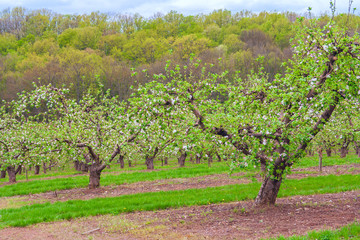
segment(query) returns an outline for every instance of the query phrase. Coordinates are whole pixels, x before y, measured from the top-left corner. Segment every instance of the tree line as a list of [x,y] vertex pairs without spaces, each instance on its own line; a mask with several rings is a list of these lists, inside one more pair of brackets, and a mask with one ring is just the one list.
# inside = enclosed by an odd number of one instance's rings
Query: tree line
[[[111,96],[117,95],[123,100],[128,98],[132,92],[129,87],[151,81],[152,74],[161,72],[167,61],[184,66],[193,53],[205,62],[216,64],[218,73],[228,71],[231,75],[246,78],[249,73],[263,68],[272,80],[277,73],[284,73],[285,69],[281,64],[293,56],[289,41],[294,36],[297,14],[289,12],[282,13],[262,12],[257,14],[246,11],[233,13],[227,10],[216,10],[211,13],[186,16],[175,11],[164,14],[159,13],[149,18],[145,18],[138,14],[108,14],[97,12],[89,14],[59,14],[46,9],[30,10],[20,7],[5,9],[0,13],[0,99],[13,100],[18,92],[33,89],[32,82],[42,85],[51,84],[58,87],[65,85],[69,87],[71,97],[80,101],[88,88],[96,88],[99,79],[106,89],[111,89]],[[350,25],[345,14],[334,17],[340,25],[349,25],[348,30],[357,31],[359,16],[351,15]],[[326,15],[319,17],[319,25],[324,25],[330,16]],[[257,61],[259,57],[263,58],[261,62]],[[137,75],[132,74],[137,71]]]

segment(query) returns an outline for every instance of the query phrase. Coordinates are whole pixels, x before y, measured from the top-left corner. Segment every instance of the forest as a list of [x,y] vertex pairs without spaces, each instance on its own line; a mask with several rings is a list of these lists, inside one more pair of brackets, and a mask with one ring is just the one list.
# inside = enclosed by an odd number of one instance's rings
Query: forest
[[[16,99],[16,94],[24,90],[32,90],[32,82],[42,85],[51,84],[58,87],[65,85],[71,89],[71,96],[79,101],[88,88],[96,88],[97,81],[101,81],[106,89],[111,89],[111,95],[117,95],[122,99],[127,99],[131,94],[130,86],[150,81],[153,74],[162,72],[167,61],[171,61],[174,65],[186,65],[192,53],[204,62],[216,64],[218,73],[226,70],[232,75],[244,78],[253,71],[263,68],[271,80],[278,73],[285,73],[282,64],[292,56],[290,40],[294,35],[293,29],[298,14],[289,12],[283,13],[262,12],[257,14],[245,11],[235,13],[225,10],[215,10],[211,13],[188,16],[172,11],[164,15],[159,13],[147,19],[137,14],[106,14],[98,12],[81,15],[68,15],[58,14],[46,9],[32,11],[19,7],[4,10],[0,13],[0,98],[6,101]],[[358,16],[352,15],[349,24],[347,14],[335,16],[336,21],[343,27],[346,23],[352,31],[357,31],[360,20]],[[319,16],[319,25],[329,20],[329,15]],[[131,73],[135,71],[140,73],[135,76]],[[262,62],[256,61],[262,56]]]

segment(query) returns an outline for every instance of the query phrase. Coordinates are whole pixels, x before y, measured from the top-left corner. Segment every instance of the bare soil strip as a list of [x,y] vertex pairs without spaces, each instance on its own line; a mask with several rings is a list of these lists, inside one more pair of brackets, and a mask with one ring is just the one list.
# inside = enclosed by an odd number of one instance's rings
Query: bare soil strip
[[184,239],[256,239],[280,236],[303,235],[310,230],[334,229],[360,220],[360,190],[341,193],[291,197],[278,199],[276,206],[265,208],[255,208],[251,201],[188,207],[177,209],[172,209],[153,212],[138,212],[122,214],[115,216],[110,215],[91,217],[51,223],[44,223],[22,228],[8,228],[0,230],[0,240],[10,240],[66,239]]
[[[239,173],[230,177],[226,174],[211,175],[193,178],[173,179],[168,179],[119,185],[101,187],[97,189],[80,188],[51,192],[22,196],[6,197],[0,198],[0,209],[20,207],[25,205],[29,205],[39,203],[74,200],[75,199],[86,200],[99,197],[112,197],[130,194],[149,192],[177,190],[182,190],[194,188],[201,188],[221,186],[233,184],[244,184],[252,182],[247,178],[242,177],[243,173]],[[298,169],[293,172],[295,173],[287,177],[294,179],[299,179],[311,176],[318,176],[322,175],[335,174],[339,175],[344,174],[360,174],[360,164],[354,165],[329,166],[324,168],[323,172],[317,172],[315,168]],[[257,178],[260,180],[258,175]]]

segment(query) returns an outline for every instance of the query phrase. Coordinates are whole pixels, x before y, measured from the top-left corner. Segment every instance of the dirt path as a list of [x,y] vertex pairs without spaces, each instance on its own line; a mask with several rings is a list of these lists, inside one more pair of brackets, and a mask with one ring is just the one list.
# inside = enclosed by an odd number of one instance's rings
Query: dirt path
[[[244,184],[252,182],[247,178],[242,177],[243,172],[230,177],[226,174],[211,175],[191,178],[168,179],[145,182],[139,182],[135,183],[101,187],[97,189],[80,188],[51,192],[21,196],[7,197],[0,198],[0,209],[9,208],[14,208],[37,203],[64,201],[77,199],[86,200],[98,197],[112,197],[116,196],[146,192],[151,192],[177,190],[182,190],[194,188],[201,188],[221,186],[233,184]],[[324,171],[322,173],[316,172],[316,168],[297,169],[289,178],[295,179],[299,179],[311,176],[315,176],[333,174],[360,174],[360,164],[357,165],[335,166],[324,167]],[[260,180],[259,175],[257,180]]]
[[0,240],[6,240],[69,239],[99,239],[103,240],[112,239],[231,239],[256,239],[274,237],[281,235],[288,236],[295,234],[303,234],[312,230],[330,229],[337,228],[360,220],[360,190],[342,193],[293,197],[278,199],[275,207],[260,209],[254,207],[251,201],[222,204],[213,204],[205,206],[198,206],[152,212],[137,212],[113,216],[109,215],[92,217],[52,223],[44,223],[22,228],[8,228],[0,230]]

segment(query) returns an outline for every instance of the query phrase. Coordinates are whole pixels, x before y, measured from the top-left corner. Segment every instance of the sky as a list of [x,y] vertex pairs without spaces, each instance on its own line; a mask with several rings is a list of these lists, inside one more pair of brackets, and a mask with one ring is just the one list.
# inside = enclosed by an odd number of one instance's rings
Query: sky
[[[280,12],[289,11],[296,12],[301,14],[306,12],[310,6],[313,14],[330,13],[330,5],[329,0],[240,0],[0,0],[0,10],[11,7],[21,6],[32,10],[45,8],[53,11],[57,13],[67,14],[78,13],[76,14],[90,13],[94,11],[99,11],[105,13],[125,13],[129,14],[138,13],[145,17],[150,17],[159,12],[165,14],[172,10],[174,10],[185,15],[193,15],[201,13],[206,14],[218,9],[226,9],[235,12],[243,10],[248,10],[255,13],[263,11],[273,11]],[[335,0],[337,14],[338,13],[348,12],[349,0]],[[355,12],[358,14],[360,10],[360,0],[354,0],[352,4],[352,8],[358,8]]]

